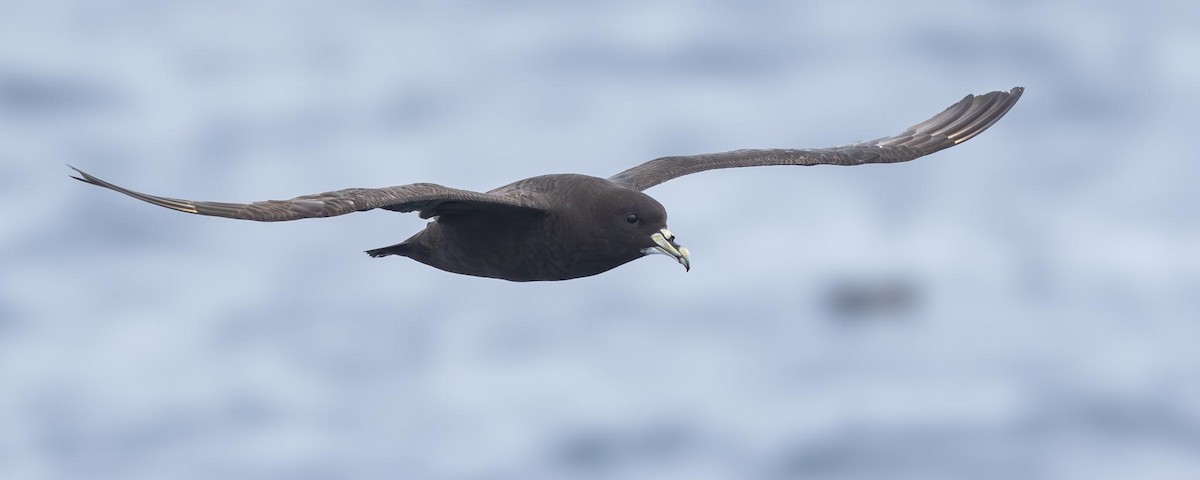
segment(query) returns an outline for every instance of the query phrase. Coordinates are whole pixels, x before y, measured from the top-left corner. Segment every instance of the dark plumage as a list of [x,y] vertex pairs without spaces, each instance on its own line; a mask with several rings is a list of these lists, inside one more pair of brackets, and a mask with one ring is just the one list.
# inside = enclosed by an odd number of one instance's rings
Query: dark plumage
[[654,159],[606,179],[576,174],[545,175],[522,180],[484,193],[455,189],[425,182],[377,189],[354,188],[292,198],[243,204],[195,201],[147,195],[109,183],[77,169],[80,181],[114,190],[146,202],[187,213],[259,221],[282,221],[340,215],[379,208],[400,212],[418,212],[422,218],[437,218],[424,229],[400,244],[367,251],[373,257],[401,255],[448,272],[518,281],[561,280],[596,275],[648,254],[663,253],[690,269],[688,249],[678,246],[667,226],[667,213],[662,205],[641,191],[681,176],[713,169],[773,165],[851,165],[904,162],[945,149],[976,136],[1004,116],[1024,92],[1018,86],[1010,91],[968,96],[937,115],[894,136],[832,148],[749,150]]

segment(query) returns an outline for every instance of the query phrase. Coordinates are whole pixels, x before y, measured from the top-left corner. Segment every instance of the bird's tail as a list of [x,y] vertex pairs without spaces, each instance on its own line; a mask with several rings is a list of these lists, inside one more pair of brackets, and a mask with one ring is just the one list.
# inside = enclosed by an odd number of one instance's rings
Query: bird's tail
[[367,254],[374,258],[384,257],[386,256],[393,255],[408,256],[408,254],[411,250],[411,245],[407,241],[405,242],[389,246],[366,251]]

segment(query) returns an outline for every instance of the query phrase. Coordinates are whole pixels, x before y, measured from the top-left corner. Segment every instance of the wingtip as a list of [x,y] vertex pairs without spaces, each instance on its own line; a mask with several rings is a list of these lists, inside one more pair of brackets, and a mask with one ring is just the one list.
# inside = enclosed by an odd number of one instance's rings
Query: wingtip
[[1016,104],[1024,90],[1023,86],[1015,86],[1007,92],[1001,91],[996,91],[980,96],[987,98],[984,107],[971,120],[966,123],[960,131],[949,135],[955,145],[960,144],[974,137],[988,129],[1006,115],[1011,108]]
[[1002,90],[991,91],[985,94],[974,95],[977,97],[984,97],[989,98],[1000,97],[1003,102],[1010,103],[1014,102],[1021,96],[1024,91],[1024,87],[1020,86],[1015,86],[1006,91]]
[[93,177],[85,172],[74,166],[69,164],[64,164],[71,169],[79,175],[69,174],[68,177],[82,182],[95,185],[95,182],[91,180]]
[[[77,173],[84,176],[84,172],[83,172],[79,169],[69,164],[65,164],[67,167],[71,169]],[[87,181],[75,175],[69,174],[69,177],[78,180],[83,181]]]
[[77,172],[80,176],[68,175],[72,178],[88,184],[112,190],[148,203],[178,211],[194,214],[200,214],[194,203],[190,201],[150,195],[127,189],[100,179],[68,164],[67,166]]
[[1015,103],[1022,95],[1026,88],[1022,86],[1016,86],[1011,89],[1008,93],[1010,97],[1010,103]]
[[110,185],[94,176],[73,166],[68,164],[67,166],[76,172],[79,175],[69,175],[69,177],[87,184],[112,189],[120,191],[120,189]]

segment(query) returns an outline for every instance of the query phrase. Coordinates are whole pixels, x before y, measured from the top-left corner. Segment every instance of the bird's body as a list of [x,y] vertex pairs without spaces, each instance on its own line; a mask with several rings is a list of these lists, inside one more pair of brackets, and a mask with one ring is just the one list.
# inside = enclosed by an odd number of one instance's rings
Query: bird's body
[[418,211],[423,218],[433,218],[426,228],[399,244],[367,251],[373,257],[400,255],[448,272],[516,281],[564,280],[599,274],[648,254],[665,253],[690,270],[690,256],[667,228],[666,208],[642,191],[672,178],[713,169],[774,165],[851,165],[904,162],[962,143],[990,127],[1013,106],[1023,91],[1019,86],[1008,92],[994,92],[979,96],[970,95],[939,114],[897,135],[839,147],[819,149],[740,150],[722,153],[658,158],[606,178],[575,174],[553,174],[525,179],[482,193],[422,183],[375,189],[355,188],[293,198],[250,203],[201,202],[148,195],[111,184],[78,170],[81,181],[108,188],[156,205],[188,213],[260,221],[282,221],[333,216],[379,208],[401,212]]
[[[641,251],[622,248],[626,242],[609,241],[609,233],[624,230],[631,232],[627,241],[646,239],[642,248],[655,247],[649,238],[658,229],[646,225],[665,225],[665,209],[649,196],[598,177],[574,174],[556,174],[530,178],[487,192],[494,194],[517,192],[539,200],[545,207],[539,210],[504,207],[455,209],[445,207],[424,229],[398,245],[368,251],[372,256],[401,255],[440,269],[456,273],[518,281],[561,280],[599,274],[645,255]],[[626,214],[638,211],[641,226],[625,221]],[[592,221],[600,218],[611,220],[607,225]]]

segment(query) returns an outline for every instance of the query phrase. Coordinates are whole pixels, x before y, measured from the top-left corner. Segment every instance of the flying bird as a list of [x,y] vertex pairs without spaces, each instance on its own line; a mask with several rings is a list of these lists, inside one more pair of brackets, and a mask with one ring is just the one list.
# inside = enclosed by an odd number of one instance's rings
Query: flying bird
[[382,188],[352,188],[281,200],[240,203],[194,201],[149,195],[114,185],[75,168],[77,180],[107,188],[155,205],[193,214],[268,222],[335,216],[380,208],[397,212],[418,212],[421,218],[434,219],[422,230],[399,244],[366,251],[371,257],[402,256],[448,272],[522,282],[574,279],[598,274],[650,254],[665,254],[690,271],[690,253],[667,227],[666,208],[642,191],[681,176],[715,169],[779,165],[855,165],[909,161],[962,143],[981,133],[1005,115],[1021,96],[1022,86],[1007,91],[968,96],[931,118],[896,135],[837,147],[814,149],[746,149],[719,153],[665,157],[651,160],[605,179],[581,174],[551,174],[524,179],[486,192],[462,190],[425,182]]

